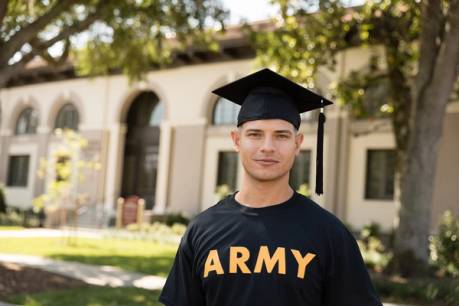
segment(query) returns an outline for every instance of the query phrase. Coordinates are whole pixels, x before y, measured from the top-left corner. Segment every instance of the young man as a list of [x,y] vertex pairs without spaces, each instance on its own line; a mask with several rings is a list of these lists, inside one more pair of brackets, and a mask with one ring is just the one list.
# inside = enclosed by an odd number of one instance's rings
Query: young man
[[[268,69],[264,69],[218,89],[213,92],[242,106],[238,118],[238,129],[231,132],[235,149],[239,154],[244,170],[242,188],[196,216],[189,225],[182,239],[172,268],[158,300],[167,306],[288,306],[294,305],[321,306],[381,306],[373,287],[355,240],[352,235],[336,217],[308,198],[298,193],[289,186],[289,172],[303,140],[303,135],[298,132],[301,112],[323,107],[332,103]],[[319,120],[318,163],[316,189],[317,194],[322,193],[322,148],[324,116],[321,112]]]

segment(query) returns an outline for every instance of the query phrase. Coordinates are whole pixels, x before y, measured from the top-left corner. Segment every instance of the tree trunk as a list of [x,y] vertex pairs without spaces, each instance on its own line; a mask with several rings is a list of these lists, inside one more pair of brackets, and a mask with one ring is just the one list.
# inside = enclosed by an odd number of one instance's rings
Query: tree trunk
[[404,167],[404,172],[401,178],[401,206],[399,212],[399,224],[396,236],[396,254],[398,262],[396,269],[404,275],[423,274],[426,270],[429,253],[429,241],[432,199],[433,195],[437,161],[438,145],[441,138],[444,113],[446,102],[436,99],[435,90],[431,89],[421,99],[425,100],[436,101],[438,105],[433,109],[427,107],[417,110],[415,118],[415,127],[411,132]]
[[[423,274],[428,266],[431,211],[436,171],[438,152],[438,146],[441,139],[446,106],[457,78],[457,68],[459,57],[459,1],[452,2],[449,8],[447,32],[439,37],[439,31],[434,27],[425,26],[430,23],[443,25],[441,16],[434,9],[438,11],[440,7],[439,2],[432,0],[424,7],[423,18],[423,35],[421,35],[421,54],[419,70],[413,92],[412,99],[412,109],[407,150],[401,180],[401,206],[399,210],[399,224],[396,234],[393,267],[404,275]],[[441,44],[436,43],[441,39]]]

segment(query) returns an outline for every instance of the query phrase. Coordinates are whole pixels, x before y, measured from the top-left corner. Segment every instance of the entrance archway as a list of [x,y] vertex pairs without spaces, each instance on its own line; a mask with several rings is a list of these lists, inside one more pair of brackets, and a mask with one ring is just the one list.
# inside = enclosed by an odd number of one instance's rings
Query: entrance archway
[[128,111],[126,122],[127,129],[124,148],[124,156],[122,180],[121,196],[126,197],[132,195],[137,195],[144,199],[146,203],[146,209],[152,209],[155,203],[159,148],[160,130],[159,125],[164,113],[163,105],[158,98],[153,92],[141,92],[133,101]]

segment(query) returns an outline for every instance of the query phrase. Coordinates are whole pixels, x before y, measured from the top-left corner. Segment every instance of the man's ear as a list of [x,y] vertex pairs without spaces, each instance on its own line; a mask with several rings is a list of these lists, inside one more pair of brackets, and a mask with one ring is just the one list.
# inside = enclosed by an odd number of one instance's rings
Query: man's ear
[[240,133],[239,129],[233,129],[231,132],[231,136],[233,143],[233,147],[236,152],[239,152],[240,144]]

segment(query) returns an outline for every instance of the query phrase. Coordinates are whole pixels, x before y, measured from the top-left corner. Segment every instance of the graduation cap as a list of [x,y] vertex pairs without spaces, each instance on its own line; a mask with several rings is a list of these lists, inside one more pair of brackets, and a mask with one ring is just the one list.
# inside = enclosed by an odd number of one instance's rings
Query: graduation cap
[[301,123],[301,113],[320,108],[318,124],[317,152],[316,173],[316,187],[315,192],[319,195],[323,193],[323,138],[325,118],[323,111],[324,107],[333,103],[325,98],[282,76],[267,68],[265,68],[214,90],[211,92],[241,106],[237,120],[238,127],[245,122],[253,120],[268,119],[281,119],[289,121],[297,130]]

